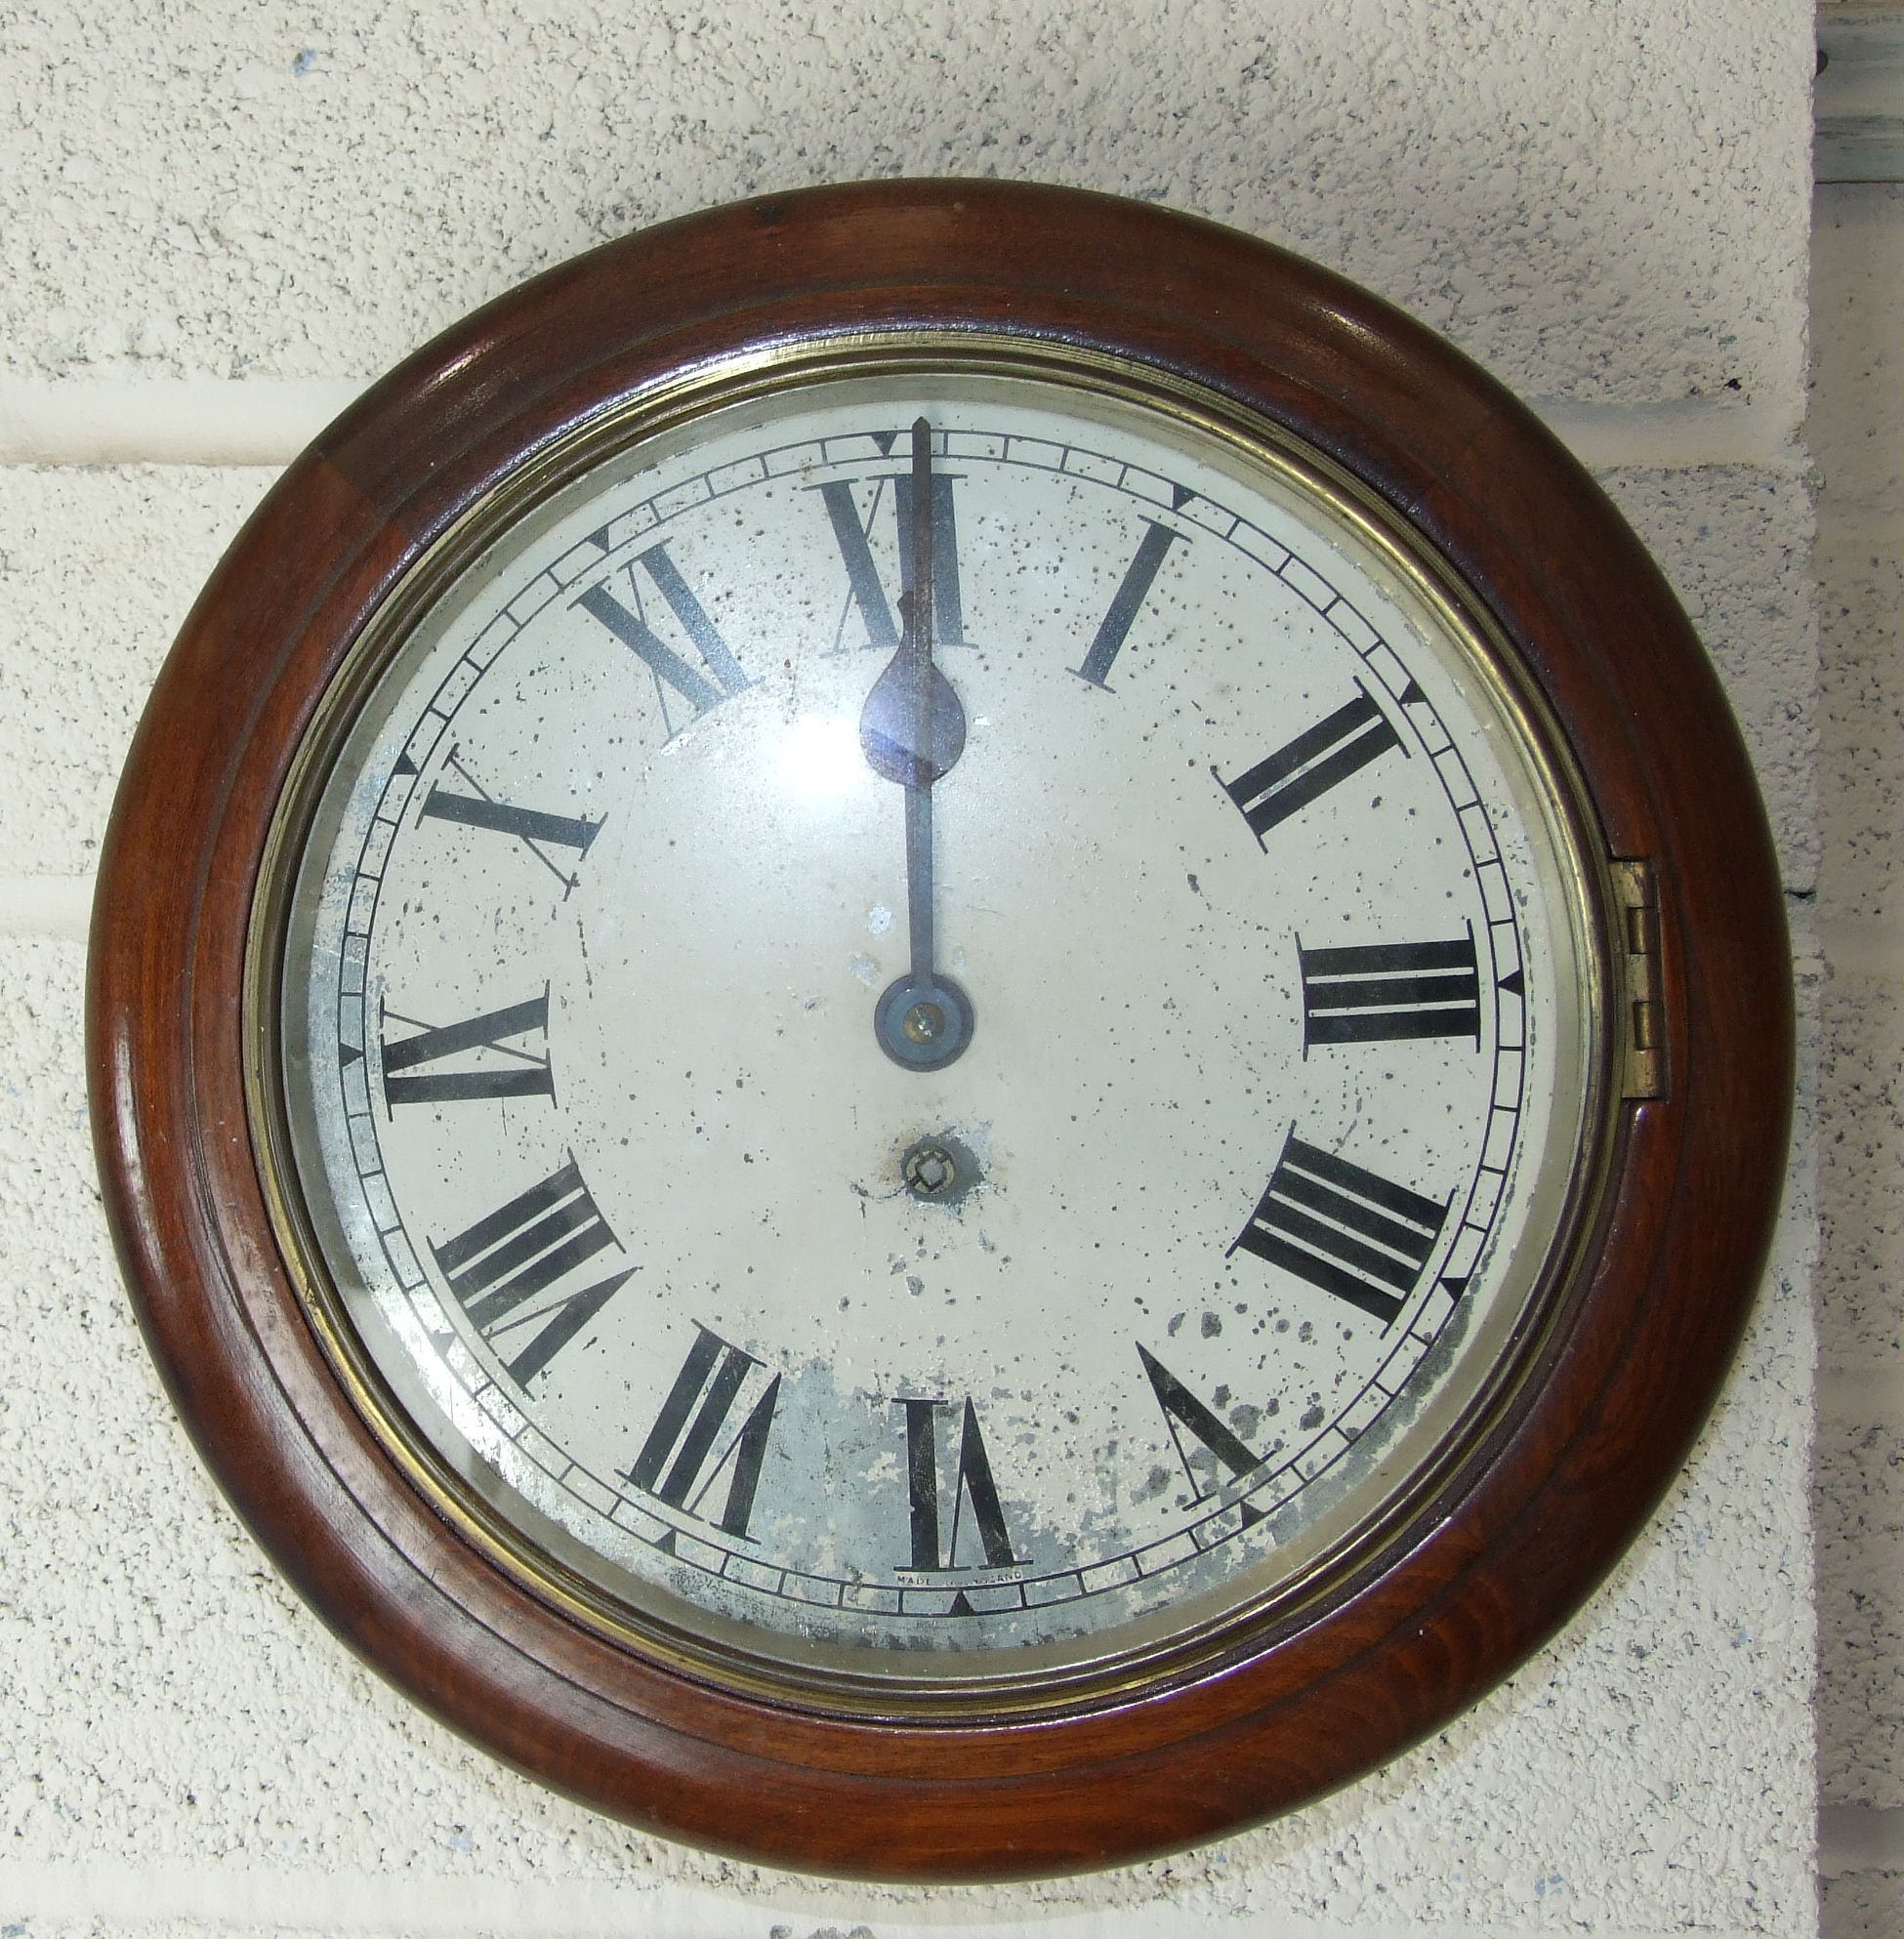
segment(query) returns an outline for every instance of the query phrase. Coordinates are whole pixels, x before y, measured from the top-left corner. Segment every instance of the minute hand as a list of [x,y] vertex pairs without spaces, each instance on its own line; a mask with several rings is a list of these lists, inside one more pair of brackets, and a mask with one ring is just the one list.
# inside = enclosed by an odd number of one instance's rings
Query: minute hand
[[910,970],[881,997],[875,1015],[876,1034],[887,1053],[912,1069],[939,1069],[961,1053],[972,1033],[972,1008],[962,989],[935,969],[932,787],[957,762],[965,748],[966,719],[959,697],[933,661],[934,519],[930,424],[922,416],[911,431],[910,584],[901,598],[903,629],[900,644],[867,697],[860,725],[861,747],[876,773],[905,788]]

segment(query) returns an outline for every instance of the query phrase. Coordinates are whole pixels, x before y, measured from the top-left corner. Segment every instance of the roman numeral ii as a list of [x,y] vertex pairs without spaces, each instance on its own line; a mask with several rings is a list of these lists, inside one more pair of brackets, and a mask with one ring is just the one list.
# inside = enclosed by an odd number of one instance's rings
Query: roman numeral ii
[[1366,691],[1359,691],[1357,697],[1234,779],[1222,784],[1260,843],[1270,830],[1401,742],[1386,715]]

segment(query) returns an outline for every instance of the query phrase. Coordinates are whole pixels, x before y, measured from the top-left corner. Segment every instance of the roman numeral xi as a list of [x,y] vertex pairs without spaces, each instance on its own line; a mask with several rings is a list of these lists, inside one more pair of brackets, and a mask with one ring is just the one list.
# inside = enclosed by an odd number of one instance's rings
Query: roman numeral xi
[[1448,1207],[1297,1138],[1292,1129],[1278,1164],[1250,1218],[1227,1251],[1245,1250],[1384,1322],[1392,1323],[1417,1285],[1445,1220]]
[[[624,581],[632,606],[602,582],[589,588],[573,602],[597,620],[647,666],[659,688],[671,687],[698,714],[706,713],[750,684],[744,670],[662,544],[656,545],[639,555],[625,570]],[[661,638],[648,620],[636,568],[641,568],[690,641],[701,663],[698,669]]]

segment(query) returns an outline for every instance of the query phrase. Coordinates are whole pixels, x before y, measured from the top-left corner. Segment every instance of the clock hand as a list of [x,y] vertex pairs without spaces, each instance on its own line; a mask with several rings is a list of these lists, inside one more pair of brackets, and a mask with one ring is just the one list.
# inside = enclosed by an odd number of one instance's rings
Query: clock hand
[[911,582],[900,600],[903,629],[900,644],[867,697],[860,724],[861,747],[875,772],[905,789],[910,970],[883,994],[875,1008],[875,1036],[890,1056],[910,1069],[939,1070],[961,1054],[972,1035],[973,1009],[961,986],[935,970],[932,789],[963,754],[966,727],[965,709],[934,660],[933,592],[934,551],[931,428],[922,415],[911,427]]

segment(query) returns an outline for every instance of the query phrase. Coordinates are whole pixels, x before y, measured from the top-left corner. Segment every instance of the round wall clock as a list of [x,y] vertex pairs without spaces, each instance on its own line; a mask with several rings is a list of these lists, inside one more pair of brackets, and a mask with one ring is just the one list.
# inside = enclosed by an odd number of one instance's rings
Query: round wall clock
[[1779,899],[1762,815],[1714,678],[1656,570],[1591,482],[1529,415],[1441,342],[1331,274],[1207,223],[1082,192],[978,183],[889,183],[764,199],[661,227],[564,266],[476,314],[381,382],[282,477],[216,572],[160,681],[127,772],[102,872],[91,1061],[108,1201],[144,1324],[184,1419],[248,1524],[328,1623],[405,1691],[502,1757],[591,1804],[675,1837],[832,1874],[960,1878],[1077,1870],[1206,1838],[1339,1785],[1448,1719],[1552,1632],[1631,1538],[1679,1462],[1723,1372],[1762,1258],[1782,1171],[1791,1037]]

